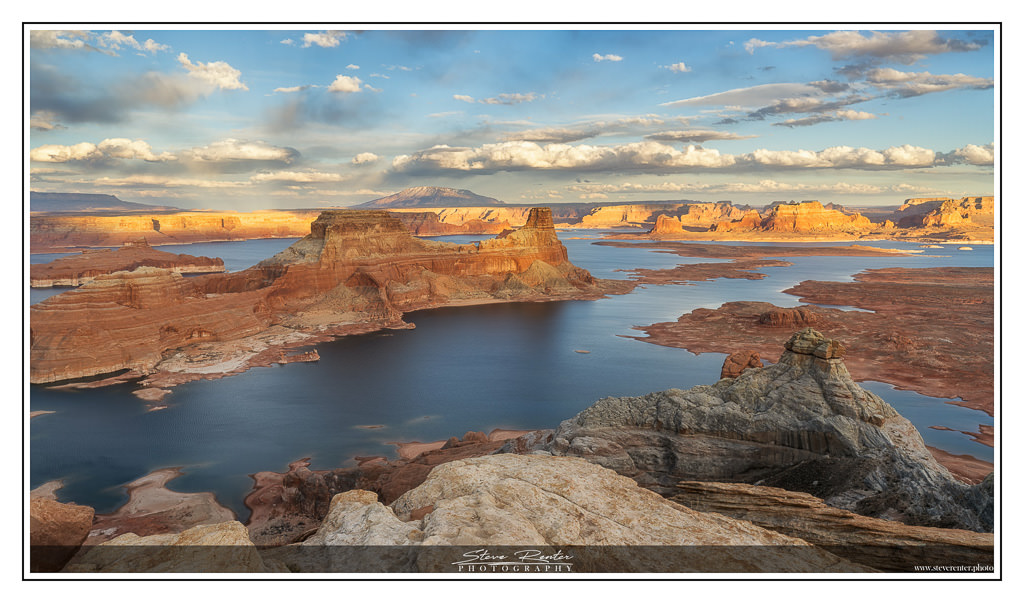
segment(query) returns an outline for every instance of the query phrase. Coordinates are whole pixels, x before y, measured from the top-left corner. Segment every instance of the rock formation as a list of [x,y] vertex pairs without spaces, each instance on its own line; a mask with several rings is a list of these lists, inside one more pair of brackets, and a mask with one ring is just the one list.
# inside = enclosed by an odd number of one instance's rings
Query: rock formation
[[581,456],[637,480],[640,484],[671,495],[680,480],[746,482],[809,493],[824,499],[827,504],[865,515],[920,525],[992,531],[991,501],[979,489],[959,482],[929,454],[917,430],[885,402],[853,382],[843,362],[844,346],[808,327],[792,336],[776,365],[745,370],[737,377],[686,391],[670,390],[637,397],[603,399],[546,435],[537,432],[506,444],[505,451],[545,450],[558,455]]
[[145,239],[152,245],[178,244],[215,241],[235,241],[248,239],[301,237],[309,233],[309,224],[320,214],[320,210],[273,210],[249,212],[219,212],[183,211],[161,212],[152,209],[147,213],[132,213],[128,214],[96,213],[76,215],[58,213],[30,215],[29,236],[31,252],[63,251],[78,247],[117,247],[128,241]]
[[[376,563],[359,571],[456,571],[455,565],[469,560],[463,553],[480,547],[511,552],[526,547],[562,547],[562,561],[572,565],[572,571],[807,572],[866,571],[863,567],[845,561],[801,541],[718,515],[699,513],[638,487],[633,481],[580,459],[532,455],[495,455],[446,463],[433,470],[425,482],[387,507],[378,502],[374,493],[357,490],[335,495],[322,526],[304,543],[263,553],[299,571],[352,571],[350,563]],[[375,548],[373,558],[357,555],[367,545]]]
[[90,507],[60,502],[50,498],[33,496],[30,501],[29,511],[30,517],[30,571],[35,572],[58,572],[76,552],[85,541],[91,528],[95,511]]
[[756,227],[752,227],[756,216],[749,213],[734,222],[718,222],[711,230],[718,232],[725,232],[735,230],[758,230],[771,233],[819,234],[846,233],[862,233],[869,232],[877,227],[869,219],[859,214],[850,215],[838,210],[824,207],[817,200],[795,204],[782,204],[771,207]]
[[[246,369],[254,362],[273,363],[279,356],[280,346],[314,342],[332,335],[385,328],[408,327],[401,319],[403,312],[452,304],[565,299],[596,299],[608,292],[628,290],[632,285],[618,281],[600,281],[568,262],[566,249],[557,238],[549,208],[533,209],[523,227],[475,244],[460,245],[415,239],[397,218],[383,211],[327,210],[311,224],[311,233],[281,253],[245,271],[187,279],[167,270],[146,267],[100,276],[80,288],[45,300],[31,308],[31,382],[44,383],[129,370],[145,375],[163,370],[185,380]],[[144,385],[162,386],[172,382],[147,381]]]
[[901,207],[892,215],[891,220],[901,228],[924,227],[934,227],[945,228],[964,225],[992,226],[994,222],[994,196],[980,196],[978,197],[964,197],[958,200],[947,198],[929,198],[907,199]]
[[948,565],[952,559],[963,565],[993,565],[994,534],[948,529],[912,526],[897,522],[866,517],[827,505],[819,498],[807,494],[775,488],[736,483],[694,482],[680,482],[671,500],[697,511],[720,514],[737,519],[749,521],[760,527],[801,539],[830,551],[850,561],[884,571],[908,572],[918,565]]
[[328,470],[309,470],[309,458],[291,463],[287,472],[281,473],[265,471],[252,475],[255,484],[245,503],[252,511],[248,524],[252,540],[260,545],[278,545],[292,542],[320,524],[326,515],[333,495],[355,489],[371,491],[386,504],[390,504],[404,493],[421,484],[436,466],[452,461],[492,454],[504,444],[504,439],[490,438],[484,434],[469,432],[460,440],[453,437],[440,448],[426,451],[407,459],[387,460],[380,458],[361,460],[359,467]]
[[757,351],[745,350],[730,354],[726,359],[723,364],[720,378],[734,378],[739,376],[742,372],[748,368],[761,368],[764,366]]
[[117,250],[104,249],[83,251],[81,254],[59,258],[45,264],[31,264],[30,269],[30,283],[32,287],[77,286],[93,280],[96,276],[119,271],[131,271],[142,266],[164,268],[176,273],[189,274],[220,272],[225,271],[223,261],[219,258],[198,257],[184,254],[175,254],[153,249],[144,238],[136,241],[127,241]]
[[62,571],[69,573],[204,573],[242,573],[276,571],[287,571],[272,564],[268,569],[256,547],[249,539],[245,527],[236,520],[217,524],[198,526],[177,534],[166,534],[139,536],[133,533],[124,534],[106,543],[84,549]]

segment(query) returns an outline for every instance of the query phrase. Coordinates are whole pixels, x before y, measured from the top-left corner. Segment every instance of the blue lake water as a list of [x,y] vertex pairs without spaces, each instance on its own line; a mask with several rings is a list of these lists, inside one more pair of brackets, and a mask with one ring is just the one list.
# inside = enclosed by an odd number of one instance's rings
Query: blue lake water
[[[786,257],[794,266],[761,270],[769,276],[761,280],[720,279],[691,285],[644,286],[629,294],[593,301],[501,304],[429,310],[406,315],[417,329],[354,336],[319,344],[320,362],[253,369],[239,376],[180,385],[165,399],[170,408],[152,413],[131,392],[131,384],[92,390],[55,390],[33,385],[30,396],[31,409],[57,411],[30,421],[31,486],[59,478],[66,480],[60,498],[94,506],[100,513],[112,511],[126,500],[121,485],[156,469],[182,465],[186,473],[171,484],[179,491],[212,491],[244,520],[248,514],[241,502],[253,484],[248,474],[265,470],[284,470],[290,461],[312,456],[312,469],[352,466],[354,455],[395,455],[392,442],[433,441],[473,430],[550,428],[605,396],[638,395],[671,387],[686,388],[717,380],[725,354],[695,354],[628,338],[642,334],[631,327],[674,319],[699,307],[715,308],[729,300],[765,301],[788,307],[799,305],[797,298],[781,291],[807,279],[843,281],[865,268],[993,265],[992,246],[976,246],[974,251],[927,250],[948,257]],[[985,414],[880,383],[864,383],[915,423],[927,442],[947,451],[992,460],[992,450],[959,433],[928,429],[932,424],[970,431],[993,421]],[[593,240],[569,238],[591,234],[575,231],[560,233],[574,263],[603,278],[623,278],[622,268],[669,268],[681,263],[704,263],[717,261],[635,249],[592,245]],[[230,271],[247,267],[291,244],[291,239],[173,246],[175,252],[231,258]],[[898,248],[919,249],[916,245],[885,243]],[[445,237],[462,242],[482,237]]]

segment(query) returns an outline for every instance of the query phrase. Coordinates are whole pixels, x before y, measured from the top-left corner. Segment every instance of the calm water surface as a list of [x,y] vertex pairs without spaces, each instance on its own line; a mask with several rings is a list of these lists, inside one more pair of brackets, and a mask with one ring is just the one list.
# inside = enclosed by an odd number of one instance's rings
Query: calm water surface
[[[765,301],[788,307],[799,305],[798,299],[781,291],[807,279],[845,281],[864,268],[993,265],[992,246],[975,246],[975,251],[927,250],[938,257],[851,258],[837,257],[785,258],[793,267],[761,269],[768,277],[758,281],[719,279],[694,285],[646,286],[630,294],[593,301],[502,304],[430,310],[407,314],[415,329],[348,337],[318,345],[320,362],[253,369],[239,376],[178,386],[166,399],[168,409],[146,413],[144,403],[131,395],[132,383],[95,390],[63,391],[31,387],[31,409],[58,411],[32,420],[30,441],[32,487],[57,477],[66,480],[60,499],[91,505],[101,513],[111,511],[127,500],[121,485],[160,467],[182,466],[186,473],[171,484],[178,491],[211,491],[243,519],[249,514],[241,502],[253,484],[248,474],[265,470],[284,470],[288,462],[311,456],[313,469],[352,466],[354,455],[395,455],[392,442],[433,441],[473,430],[550,428],[605,396],[639,395],[672,387],[685,388],[717,380],[724,354],[695,354],[631,339],[642,334],[631,327],[674,319],[699,307],[715,308],[729,300]],[[950,452],[992,460],[992,450],[959,433],[927,429],[932,424],[975,432],[980,423],[992,424],[986,414],[869,381],[863,385],[883,397],[916,425],[927,442]],[[705,263],[717,260],[595,245],[577,230],[560,234],[574,263],[603,278],[622,278],[621,268],[670,268],[680,263]],[[288,246],[294,239],[172,246],[171,252],[223,257],[230,271],[244,268]],[[917,249],[916,245],[874,242],[870,245]],[[482,237],[446,237],[461,243]]]

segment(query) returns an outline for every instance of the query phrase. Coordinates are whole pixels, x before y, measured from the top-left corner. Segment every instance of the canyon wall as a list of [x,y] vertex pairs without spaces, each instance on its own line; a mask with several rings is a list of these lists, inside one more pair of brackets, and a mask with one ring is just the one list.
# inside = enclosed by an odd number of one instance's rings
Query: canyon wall
[[77,215],[63,214],[34,214],[30,216],[29,237],[32,252],[61,251],[76,247],[118,247],[127,241],[145,238],[152,245],[177,244],[216,241],[230,241],[263,238],[301,237],[309,232],[309,225],[319,214],[320,210],[297,210],[293,211],[219,212],[178,212],[122,215],[110,214]]

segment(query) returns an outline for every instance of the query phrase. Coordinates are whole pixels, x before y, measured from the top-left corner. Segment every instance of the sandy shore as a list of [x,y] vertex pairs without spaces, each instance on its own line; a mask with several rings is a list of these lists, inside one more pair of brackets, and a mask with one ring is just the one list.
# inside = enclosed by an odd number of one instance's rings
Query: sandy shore
[[215,524],[235,519],[235,513],[220,505],[211,492],[185,493],[174,491],[166,487],[167,483],[183,474],[179,466],[154,471],[125,485],[130,500],[112,514],[97,515],[86,544],[99,544],[122,534],[131,532],[141,536],[163,533],[177,533],[194,526]]
[[48,414],[53,414],[57,411],[41,410],[31,411],[29,419]]

